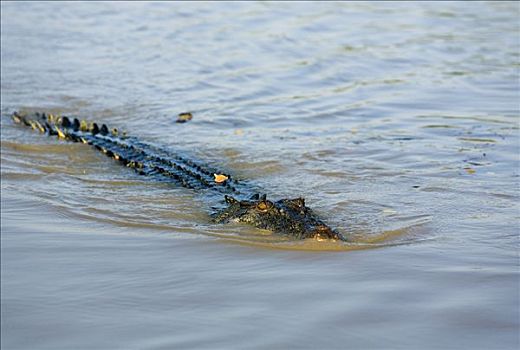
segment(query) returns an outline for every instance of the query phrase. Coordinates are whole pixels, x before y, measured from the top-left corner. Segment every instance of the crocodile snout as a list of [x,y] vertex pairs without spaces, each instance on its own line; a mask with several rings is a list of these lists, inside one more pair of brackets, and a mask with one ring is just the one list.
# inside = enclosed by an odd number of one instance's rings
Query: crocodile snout
[[329,227],[325,225],[321,225],[316,227],[315,227],[311,234],[311,238],[312,237],[319,241],[324,240],[339,240],[343,241],[345,240],[343,236]]

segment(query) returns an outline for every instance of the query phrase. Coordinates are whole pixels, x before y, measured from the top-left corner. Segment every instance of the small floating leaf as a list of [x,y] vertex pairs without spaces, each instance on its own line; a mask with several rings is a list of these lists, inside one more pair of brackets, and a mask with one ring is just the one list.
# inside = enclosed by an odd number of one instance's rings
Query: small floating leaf
[[215,177],[214,181],[217,183],[222,183],[229,179],[229,177],[223,174],[214,174],[214,179]]
[[184,123],[192,119],[193,117],[191,113],[190,112],[186,112],[184,113],[180,113],[176,121],[178,123]]
[[469,174],[474,174],[476,171],[474,169],[467,167],[469,168],[464,168],[465,171]]

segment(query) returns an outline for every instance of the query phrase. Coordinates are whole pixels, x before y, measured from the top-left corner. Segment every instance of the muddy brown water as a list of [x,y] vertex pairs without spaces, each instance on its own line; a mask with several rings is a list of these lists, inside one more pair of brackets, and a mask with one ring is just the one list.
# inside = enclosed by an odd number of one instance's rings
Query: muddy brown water
[[[1,2],[1,349],[473,349],[518,349],[519,303],[518,235],[519,231],[519,5],[513,2],[461,3],[28,3]],[[38,109],[74,115],[126,130],[128,134],[224,169],[260,187],[273,199],[302,196],[332,226],[351,238],[351,243],[293,242],[243,225],[214,225],[207,219],[212,205],[194,191],[144,179],[87,146],[53,139],[13,124],[8,114],[18,109]],[[175,123],[178,113],[190,111],[194,119],[184,124]]]

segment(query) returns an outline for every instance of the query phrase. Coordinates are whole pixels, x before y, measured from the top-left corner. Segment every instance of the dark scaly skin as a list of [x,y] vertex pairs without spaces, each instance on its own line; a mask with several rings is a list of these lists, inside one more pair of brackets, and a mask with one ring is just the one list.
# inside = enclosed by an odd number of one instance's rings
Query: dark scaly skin
[[41,132],[74,142],[81,142],[92,146],[124,165],[133,169],[140,174],[154,177],[160,180],[166,180],[185,187],[200,190],[207,190],[221,198],[228,206],[211,215],[215,223],[242,222],[253,226],[297,239],[339,240],[346,241],[343,236],[328,226],[306,205],[303,198],[291,199],[282,199],[274,202],[267,200],[265,194],[261,197],[250,187],[226,175],[228,179],[222,183],[215,183],[214,174],[221,174],[215,169],[205,166],[186,158],[142,142],[135,138],[120,133],[115,129],[110,130],[105,124],[100,125],[68,117],[42,113],[23,114],[15,112],[11,117],[16,123],[23,124]]
[[310,208],[306,206],[303,198],[289,199],[282,199],[275,202],[267,200],[264,194],[261,198],[257,193],[248,200],[238,200],[232,197],[225,195],[225,199],[229,206],[225,209],[214,215],[214,222],[224,223],[232,221],[246,223],[256,227],[269,230],[281,234],[285,234],[297,239],[303,239],[312,238],[320,240],[335,240],[346,241],[346,239],[339,233],[327,226]]

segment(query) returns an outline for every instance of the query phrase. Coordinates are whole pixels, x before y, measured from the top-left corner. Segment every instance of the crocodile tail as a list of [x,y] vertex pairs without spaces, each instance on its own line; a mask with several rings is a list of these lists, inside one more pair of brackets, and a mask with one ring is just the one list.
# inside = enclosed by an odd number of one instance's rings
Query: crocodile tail
[[123,131],[120,135],[116,129],[111,130],[104,124],[99,124],[71,117],[56,115],[48,113],[24,113],[16,112],[12,114],[12,118],[16,123],[28,126],[43,133],[74,142],[80,142],[90,145],[108,156],[133,169],[140,174],[157,174],[163,178],[168,178],[185,187],[192,188],[212,188],[225,193],[239,193],[236,187],[239,183],[230,176],[226,176],[226,180],[219,184],[213,178],[216,170],[207,169],[191,160],[153,146],[148,145],[128,136]]
[[17,112],[14,112],[12,116],[13,121],[19,124],[25,125],[31,127],[35,130],[37,130],[43,133],[48,131],[49,127],[45,121],[40,117],[39,113],[32,115],[25,114]]

